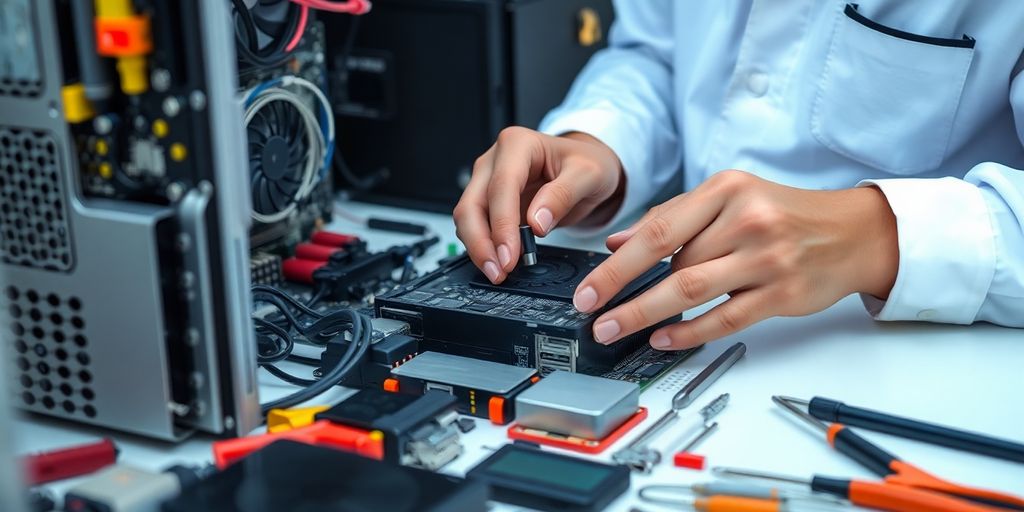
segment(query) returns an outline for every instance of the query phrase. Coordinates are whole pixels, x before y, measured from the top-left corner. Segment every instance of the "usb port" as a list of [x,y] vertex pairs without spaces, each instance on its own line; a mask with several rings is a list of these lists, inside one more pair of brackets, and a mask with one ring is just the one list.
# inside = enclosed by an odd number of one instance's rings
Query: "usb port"
[[575,340],[553,337],[545,335],[535,335],[536,367],[541,375],[546,375],[556,370],[575,372],[576,366],[576,359]]

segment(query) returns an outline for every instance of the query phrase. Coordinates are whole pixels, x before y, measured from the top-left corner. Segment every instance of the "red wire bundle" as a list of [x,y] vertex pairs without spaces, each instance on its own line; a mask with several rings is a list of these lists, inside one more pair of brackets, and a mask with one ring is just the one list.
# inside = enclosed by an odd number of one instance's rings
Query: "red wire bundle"
[[290,52],[296,47],[302,38],[306,29],[308,18],[308,12],[310,8],[331,12],[344,13],[355,15],[361,15],[369,12],[371,5],[370,0],[348,0],[340,1],[318,0],[293,0],[291,1],[301,6],[299,26],[291,40],[286,47],[286,51]]

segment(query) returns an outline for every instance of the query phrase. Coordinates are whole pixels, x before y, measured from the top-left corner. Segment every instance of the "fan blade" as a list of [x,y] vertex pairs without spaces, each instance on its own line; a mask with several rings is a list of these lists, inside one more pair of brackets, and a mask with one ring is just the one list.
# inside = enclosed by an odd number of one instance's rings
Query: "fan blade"
[[264,209],[263,213],[275,213],[281,211],[288,203],[280,204],[272,189],[272,181],[264,177],[262,178],[260,188],[261,202],[263,203]]

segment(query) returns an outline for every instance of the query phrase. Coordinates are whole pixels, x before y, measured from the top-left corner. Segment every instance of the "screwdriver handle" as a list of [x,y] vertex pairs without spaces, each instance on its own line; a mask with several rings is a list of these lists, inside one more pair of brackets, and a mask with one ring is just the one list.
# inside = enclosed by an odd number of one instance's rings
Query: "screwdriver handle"
[[811,481],[811,489],[845,498],[855,505],[894,512],[993,512],[991,508],[946,495],[922,490],[908,486],[816,476]]
[[839,423],[942,446],[1017,462],[1024,462],[1024,444],[967,431],[897,416],[872,410],[847,405],[839,401],[821,397],[814,397],[809,401],[808,412],[814,417],[828,422]]
[[827,432],[827,440],[836,450],[854,460],[878,476],[883,477],[894,473],[892,466],[893,461],[899,460],[896,456],[882,449],[839,423],[832,423]]
[[711,496],[694,500],[693,508],[698,511],[705,512],[784,512],[785,509],[779,501],[730,496]]

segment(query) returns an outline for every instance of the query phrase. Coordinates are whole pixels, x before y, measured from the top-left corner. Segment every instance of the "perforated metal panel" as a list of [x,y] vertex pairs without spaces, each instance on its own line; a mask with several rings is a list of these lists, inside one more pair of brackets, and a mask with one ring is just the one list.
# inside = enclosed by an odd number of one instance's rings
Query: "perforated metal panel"
[[7,263],[51,270],[69,270],[73,264],[62,175],[58,166],[57,145],[53,136],[45,132],[0,126],[0,257]]
[[85,333],[84,308],[81,299],[50,293],[44,294],[38,290],[9,286],[3,291],[2,301],[5,319],[4,326],[8,331],[3,338],[12,342],[14,368],[11,372],[15,382],[11,385],[25,408],[51,414],[92,418],[98,414],[95,403],[95,392],[90,386],[93,381],[89,340]]

